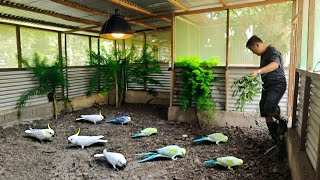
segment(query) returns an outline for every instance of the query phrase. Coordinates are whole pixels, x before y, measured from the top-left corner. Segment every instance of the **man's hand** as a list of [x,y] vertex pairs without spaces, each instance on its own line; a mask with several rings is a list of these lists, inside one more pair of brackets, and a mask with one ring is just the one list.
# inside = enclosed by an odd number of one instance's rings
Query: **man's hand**
[[259,75],[258,70],[254,70],[252,73],[255,79],[258,75]]

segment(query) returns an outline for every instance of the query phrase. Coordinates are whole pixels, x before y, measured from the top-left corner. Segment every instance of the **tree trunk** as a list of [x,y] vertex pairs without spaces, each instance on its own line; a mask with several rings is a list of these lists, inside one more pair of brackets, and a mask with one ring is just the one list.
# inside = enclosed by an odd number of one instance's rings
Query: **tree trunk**
[[115,92],[116,98],[116,108],[119,108],[119,92],[118,81],[118,77],[116,71],[114,75],[115,75],[115,82],[116,94]]
[[52,93],[53,97],[53,101],[54,115],[55,119],[57,119],[58,113],[58,109],[56,97],[56,92],[54,89]]

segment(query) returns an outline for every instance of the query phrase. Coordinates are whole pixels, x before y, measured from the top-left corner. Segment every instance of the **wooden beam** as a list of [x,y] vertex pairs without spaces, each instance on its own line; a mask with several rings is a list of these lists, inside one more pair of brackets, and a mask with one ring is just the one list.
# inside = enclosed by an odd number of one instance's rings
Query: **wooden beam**
[[[147,10],[132,3],[128,1],[124,0],[107,0],[110,2],[123,7],[127,9],[139,12],[145,14],[153,16],[155,16],[158,14],[155,14]],[[163,17],[159,17],[162,19],[168,22],[172,22],[171,21],[170,19]]]
[[93,26],[82,28],[73,29],[73,30],[64,31],[64,33],[71,33],[75,32],[80,31],[90,30],[94,28],[101,27],[100,25],[97,25]]
[[313,71],[313,61],[314,43],[314,37],[315,13],[315,0],[309,0],[308,20],[308,34],[307,57],[307,70],[309,71]]
[[226,0],[219,0],[220,2],[223,6],[227,6],[227,4]]
[[[168,0],[170,3],[181,9],[185,11],[190,11],[190,10],[189,8],[185,6],[177,0]],[[203,22],[206,23],[208,23],[208,19],[204,17],[199,14],[195,14],[195,15],[197,18],[198,19]]]
[[22,68],[22,55],[21,51],[22,53],[21,48],[21,39],[20,26],[17,25],[16,28],[16,34],[17,50],[18,66],[18,68]]
[[306,76],[305,87],[304,91],[303,104],[302,118],[301,129],[300,150],[303,151],[304,151],[306,146],[305,145],[306,141],[308,120],[309,109],[309,105],[310,101],[309,102],[310,97],[311,83],[311,77]]
[[294,92],[292,113],[292,127],[295,127],[297,120],[297,113],[298,99],[299,87],[299,83],[300,79],[299,74],[298,72],[295,72],[295,77]]
[[174,48],[175,42],[175,28],[176,28],[175,24],[175,20],[174,16],[172,16],[171,27],[171,58],[170,62],[171,64],[171,72],[170,93],[170,107],[174,106],[173,105],[174,94],[175,80],[175,68],[174,64],[175,52],[175,46]]
[[225,111],[229,110],[228,109],[229,92],[229,72],[230,74],[229,67],[229,45],[230,41],[229,38],[230,30],[229,32],[230,22],[230,13],[229,9],[227,9],[227,13],[226,26],[227,24],[226,31],[226,64],[225,71],[226,69],[225,76],[225,91],[226,95],[225,100]]
[[79,28],[75,26],[71,26],[57,23],[49,22],[41,20],[37,20],[35,19],[22,17],[18,16],[14,16],[14,15],[0,13],[0,18],[4,19],[8,19],[8,20],[24,22],[36,24],[47,26],[52,26],[61,28],[72,29],[76,29]]
[[[65,0],[50,0],[56,3],[58,3],[67,6],[71,8],[77,9],[82,11],[97,15],[102,16],[108,17],[112,15],[112,14],[105,12],[94,9],[84,6],[82,6],[78,4]],[[134,21],[130,21],[131,19],[127,17],[124,17],[129,23],[137,25],[143,27],[152,29],[156,29],[157,28],[143,23],[141,22]],[[93,28],[95,28],[94,26]]]
[[293,0],[264,0],[266,1],[250,2],[241,4],[229,5],[221,7],[217,7],[202,9],[193,10],[185,12],[178,12],[173,15],[178,16],[190,14],[195,14],[208,12],[217,11],[225,10],[230,9],[246,8],[249,7],[265,5],[279,3],[291,1]]
[[14,3],[6,1],[0,1],[0,5],[12,8],[19,9],[35,13],[43,14],[46,15],[62,19],[69,21],[81,23],[85,24],[102,25],[100,22],[90,21],[92,20],[83,19],[62,14],[47,10],[40,9],[35,7],[33,7],[18,3]]
[[303,0],[299,0],[298,3],[298,12],[300,15],[298,19],[297,29],[297,33],[296,35],[297,39],[296,46],[296,68],[300,68],[301,62],[301,55],[302,39],[302,31],[303,19],[302,15],[303,17]]
[[[296,33],[296,24],[291,24],[291,39],[290,54],[289,73],[289,78],[288,91],[287,114],[288,118],[292,117],[293,104],[294,90],[295,86],[294,82],[295,74],[295,56],[294,49],[295,51]],[[293,4],[292,10],[292,14],[296,14],[295,10],[296,10],[295,1]]]

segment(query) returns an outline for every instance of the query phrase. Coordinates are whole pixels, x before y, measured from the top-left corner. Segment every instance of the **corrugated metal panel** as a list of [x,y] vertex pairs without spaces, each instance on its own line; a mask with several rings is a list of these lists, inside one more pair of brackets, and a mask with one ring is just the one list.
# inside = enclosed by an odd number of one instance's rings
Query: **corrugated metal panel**
[[[252,69],[245,69],[241,68],[243,69],[230,69],[229,82],[228,84],[229,88],[229,96],[230,94],[228,101],[228,109],[231,110],[235,111],[236,109],[236,105],[235,105],[238,98],[238,96],[234,97],[232,97],[232,95],[235,89],[231,87],[234,81],[239,78],[244,76],[252,72]],[[261,94],[260,94],[256,96],[252,102],[246,104],[245,107],[245,112],[259,112],[259,105]],[[282,113],[286,113],[287,108],[288,92],[289,91],[286,91],[279,104],[279,105],[281,109]],[[287,70],[286,73],[285,71],[287,80],[288,78],[289,73]]]
[[[148,87],[153,88],[157,91],[160,92],[170,92],[171,75],[171,71],[168,71],[168,65],[162,65],[160,66],[162,74],[155,74],[151,75],[152,78],[159,81],[162,84],[158,85],[148,84]],[[128,83],[128,90],[142,90],[143,88],[144,87],[135,83]]]
[[[223,110],[225,107],[225,71],[224,69],[214,68],[213,69],[214,74],[213,72],[214,77],[216,77],[219,79],[215,82],[213,82],[211,87],[212,91],[212,96],[215,102],[216,108],[216,109],[221,110]],[[182,84],[182,82],[180,78],[181,76],[182,69],[180,68],[176,68],[175,71],[175,83],[174,92],[173,105],[176,106],[180,106],[181,104],[180,99],[179,99],[182,92],[181,90]]]
[[307,154],[312,165],[315,171],[316,167],[316,164],[318,151],[318,147],[320,119],[320,81],[316,80],[313,79],[311,85],[310,101],[309,110],[309,116],[307,130],[307,136],[306,147],[308,147],[308,151],[309,151]]
[[[33,76],[31,72],[26,70],[24,71],[6,71],[0,72],[0,111],[6,110],[13,109],[16,107],[16,103],[22,94],[28,90],[33,89],[31,88],[36,87],[37,83],[32,77]],[[44,96],[35,96],[31,99],[27,101],[26,106],[31,106],[36,105],[43,104],[48,102],[47,98],[44,94]]]
[[89,85],[90,79],[93,75],[95,70],[94,68],[84,67],[69,67],[68,70],[68,97],[71,98],[75,97],[80,96],[86,95],[89,89]]
[[299,84],[298,95],[297,112],[297,117],[296,128],[299,135],[301,138],[301,133],[302,117],[303,105],[304,93],[305,81],[305,77],[300,75],[299,81],[300,80]]

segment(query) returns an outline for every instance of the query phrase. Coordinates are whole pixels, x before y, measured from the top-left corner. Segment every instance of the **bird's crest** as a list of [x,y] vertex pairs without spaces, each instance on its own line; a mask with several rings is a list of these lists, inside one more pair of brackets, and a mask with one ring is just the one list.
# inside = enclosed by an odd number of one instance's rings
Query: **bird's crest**
[[99,115],[103,115],[101,113],[101,109],[99,112]]
[[77,133],[74,135],[77,136],[80,134],[80,128],[79,128]]
[[52,130],[49,124],[48,122],[48,129],[51,130]]

